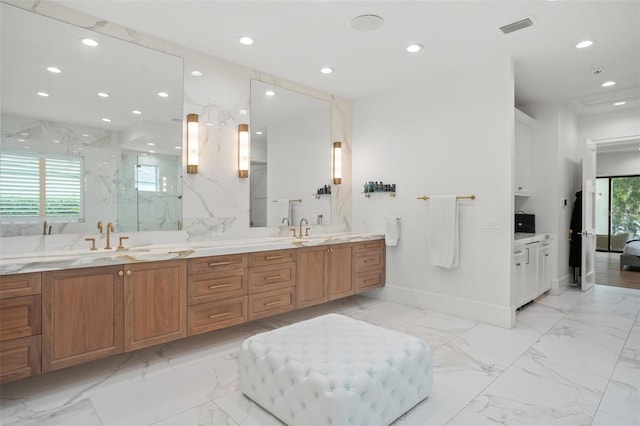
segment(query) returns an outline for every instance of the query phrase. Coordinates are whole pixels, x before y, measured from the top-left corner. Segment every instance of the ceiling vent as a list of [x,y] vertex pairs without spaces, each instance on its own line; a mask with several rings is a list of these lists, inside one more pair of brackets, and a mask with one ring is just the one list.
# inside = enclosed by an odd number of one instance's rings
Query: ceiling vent
[[527,17],[512,23],[508,24],[504,26],[500,27],[500,29],[504,34],[508,34],[525,28],[529,27],[533,25],[533,21],[529,18]]

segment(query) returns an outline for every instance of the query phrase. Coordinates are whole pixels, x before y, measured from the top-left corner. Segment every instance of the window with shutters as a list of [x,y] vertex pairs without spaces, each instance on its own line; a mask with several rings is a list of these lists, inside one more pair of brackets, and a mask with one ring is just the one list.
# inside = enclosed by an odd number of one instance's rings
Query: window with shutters
[[159,167],[155,165],[147,165],[137,164],[136,167],[136,173],[135,186],[138,191],[155,192],[159,192]]
[[84,175],[82,158],[73,156],[65,156],[34,153],[1,151],[0,156],[0,215],[3,219],[38,218],[54,218],[83,219],[84,212],[83,205],[83,192]]

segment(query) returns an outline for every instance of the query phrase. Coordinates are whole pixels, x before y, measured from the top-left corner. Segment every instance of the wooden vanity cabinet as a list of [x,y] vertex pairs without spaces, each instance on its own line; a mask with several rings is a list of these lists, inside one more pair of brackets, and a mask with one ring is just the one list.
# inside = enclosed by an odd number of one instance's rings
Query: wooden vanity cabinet
[[123,351],[123,292],[124,274],[122,266],[107,266],[78,269],[44,272],[43,277],[42,303],[43,307],[42,330],[42,371],[47,372],[124,352]]
[[187,280],[188,284],[187,315],[188,336],[216,330],[246,322],[248,317],[248,254],[234,254],[199,258],[187,260]]
[[294,310],[296,306],[296,275],[298,250],[287,249],[272,251],[249,253],[249,312],[248,319],[253,320],[275,315]]
[[186,295],[187,291],[186,275],[186,260],[169,260],[125,265],[124,298],[124,351],[132,351],[185,337],[187,333]]
[[352,273],[352,244],[341,244],[339,245],[325,246],[299,249],[297,260],[296,307],[300,308],[310,306],[354,294],[355,290]]
[[384,240],[378,240],[374,241],[360,242],[354,244],[354,274],[355,292],[358,293],[370,290],[384,286],[386,274],[385,263],[385,244]]
[[41,372],[40,352],[41,344],[41,273],[31,273],[0,276],[0,384],[38,374]]

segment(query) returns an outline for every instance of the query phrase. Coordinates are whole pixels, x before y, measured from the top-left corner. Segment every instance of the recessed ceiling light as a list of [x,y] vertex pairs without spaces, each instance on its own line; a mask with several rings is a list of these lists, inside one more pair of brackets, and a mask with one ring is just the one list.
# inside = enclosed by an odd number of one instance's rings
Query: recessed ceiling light
[[86,137],[90,137],[90,135],[85,133],[83,133],[82,136]]
[[49,72],[54,73],[56,74],[61,73],[61,69],[58,68],[54,66],[50,66],[46,68]]
[[616,102],[612,105],[616,106],[620,106],[626,104],[626,101],[618,101],[620,102]]
[[49,97],[49,94],[45,92],[37,92],[37,95],[43,97]]
[[152,150],[147,151],[152,154],[155,153],[155,152],[156,151]]
[[245,109],[240,109],[239,112],[240,115],[247,115],[248,113],[249,112]]
[[320,69],[320,72],[324,74],[331,74],[333,72],[333,68],[329,67],[324,67]]
[[141,111],[137,110],[132,110],[131,113],[137,115],[141,115],[142,113]]
[[241,44],[246,45],[252,45],[254,42],[253,38],[252,38],[248,36],[240,36],[238,40]]
[[180,150],[183,148],[180,146],[176,146],[173,148]]
[[198,77],[203,75],[202,72],[198,71],[199,70],[195,70],[191,72],[191,75],[194,76]]
[[20,136],[28,136],[28,133],[24,132],[20,134],[22,135]]
[[155,146],[155,143],[152,142],[148,142],[147,145],[150,146]]
[[370,14],[365,14],[356,17],[352,19],[350,24],[353,29],[360,31],[366,32],[373,31],[379,28],[383,25],[384,19],[378,15]]
[[266,96],[274,96],[275,94],[276,93],[272,90],[267,90],[265,93]]
[[160,92],[159,91],[158,96],[165,98],[166,98],[170,95],[168,93],[164,92]]
[[60,140],[56,139],[52,140],[53,143],[59,144],[60,142]]
[[111,122],[111,119],[107,118],[102,118],[102,121],[107,122]]
[[19,138],[21,139],[18,139],[19,142],[25,142],[25,139]]
[[106,98],[110,97],[110,94],[105,92],[98,92],[97,94],[99,97]]
[[410,53],[415,53],[419,52],[423,49],[423,45],[416,43],[408,45],[406,51]]
[[585,40],[580,42],[575,45],[576,48],[581,49],[588,47],[592,45],[593,45],[593,41],[589,40]]
[[614,85],[617,83],[614,81],[609,81],[602,83],[601,86],[604,87],[609,87]]
[[264,133],[261,131],[256,131],[255,134],[257,135],[261,135]]
[[80,41],[85,45],[90,47],[94,47],[98,46],[98,45],[97,41],[94,40],[89,38],[85,38]]

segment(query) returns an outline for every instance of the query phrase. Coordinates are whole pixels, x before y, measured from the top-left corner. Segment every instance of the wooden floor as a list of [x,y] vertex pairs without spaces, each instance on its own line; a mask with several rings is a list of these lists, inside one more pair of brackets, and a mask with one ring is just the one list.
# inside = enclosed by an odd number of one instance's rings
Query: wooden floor
[[640,289],[640,268],[633,268],[626,265],[622,272],[619,267],[620,253],[596,252],[595,260],[596,280],[597,284],[614,286],[637,289]]

